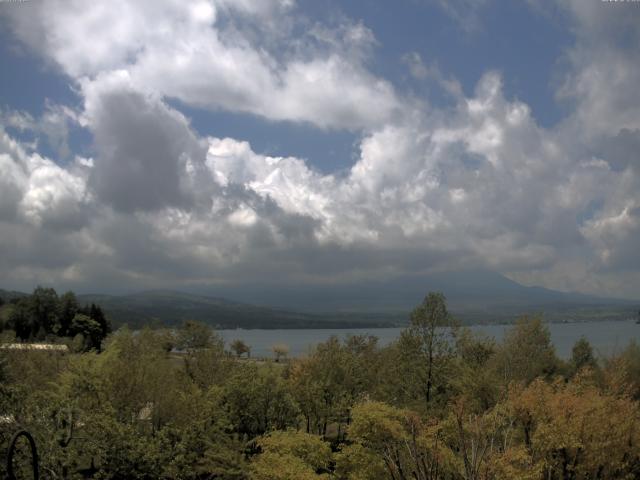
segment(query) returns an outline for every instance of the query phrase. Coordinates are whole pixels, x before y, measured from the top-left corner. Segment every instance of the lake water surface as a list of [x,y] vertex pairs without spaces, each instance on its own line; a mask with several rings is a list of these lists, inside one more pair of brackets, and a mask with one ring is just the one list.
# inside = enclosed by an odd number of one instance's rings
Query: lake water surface
[[[386,345],[398,338],[402,328],[364,328],[360,329],[288,329],[266,330],[257,329],[249,330],[219,330],[227,345],[234,339],[240,339],[250,346],[254,357],[272,357],[271,347],[276,344],[284,343],[290,347],[290,356],[305,356],[315,344],[326,341],[332,335],[342,339],[350,335],[373,335],[379,338],[379,345]],[[609,355],[623,349],[632,340],[640,341],[640,324],[636,324],[632,319],[627,321],[604,321],[548,324],[552,341],[559,356],[565,358],[570,357],[573,345],[582,335],[592,344],[596,354]],[[469,327],[474,331],[482,332],[500,342],[511,325],[477,325]]]

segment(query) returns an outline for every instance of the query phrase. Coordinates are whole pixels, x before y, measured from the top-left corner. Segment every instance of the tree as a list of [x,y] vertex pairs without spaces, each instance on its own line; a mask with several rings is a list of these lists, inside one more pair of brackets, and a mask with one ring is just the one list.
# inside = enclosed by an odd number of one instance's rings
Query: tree
[[249,346],[243,341],[239,339],[236,339],[231,342],[230,347],[231,349],[236,355],[239,359],[243,354],[247,353],[250,358],[250,352],[251,350]]
[[79,307],[76,296],[73,292],[70,291],[65,293],[60,297],[59,308],[59,313],[57,325],[57,334],[60,336],[67,336],[73,320],[75,316],[79,311]]
[[456,355],[451,383],[456,394],[466,399],[465,408],[478,413],[484,412],[494,406],[498,399],[500,381],[494,366],[497,347],[494,339],[471,331],[467,328],[462,328],[456,338]]
[[69,333],[73,336],[78,335],[82,335],[82,346],[84,351],[95,349],[96,350],[100,350],[103,337],[102,329],[100,325],[97,321],[86,315],[79,313],[74,316],[69,329]]
[[183,358],[184,362],[184,371],[192,381],[205,390],[215,384],[219,384],[231,373],[232,365],[230,360],[224,353],[224,341],[220,335],[207,325],[197,321],[186,321],[177,333],[176,338],[168,338],[165,331],[161,335],[163,346],[165,350],[174,345],[180,349],[187,350]]
[[276,363],[277,362],[279,362],[281,358],[286,357],[289,353],[289,346],[283,343],[279,343],[272,346],[272,350],[275,356]]
[[287,383],[283,377],[283,369],[273,364],[259,365],[252,362],[247,362],[238,365],[225,383],[223,389],[223,400],[230,419],[235,428],[236,432],[252,438],[274,429],[284,429],[296,425],[299,411],[289,390]]
[[631,340],[628,346],[621,352],[604,360],[604,388],[613,393],[630,396],[637,400],[640,400],[640,346],[635,340]]
[[23,341],[36,339],[41,340],[51,336],[64,337],[82,334],[86,339],[89,326],[84,319],[79,322],[85,322],[81,328],[77,323],[74,331],[73,322],[75,317],[80,314],[95,321],[99,328],[99,334],[91,328],[91,337],[88,348],[99,348],[101,342],[111,331],[110,323],[99,306],[94,304],[90,306],[79,307],[75,294],[70,291],[59,297],[54,289],[38,286],[30,296],[13,300],[6,314],[7,321],[5,326],[14,330],[18,338]]
[[343,444],[340,451],[335,456],[336,466],[335,470],[338,477],[342,480],[378,480],[388,478],[389,473],[382,458],[377,454],[358,443],[353,443],[349,444]]
[[22,341],[27,341],[34,335],[37,328],[29,311],[29,304],[28,299],[21,299],[13,305],[8,316],[7,327],[12,330],[15,331],[16,337]]
[[210,348],[216,339],[213,330],[207,325],[201,322],[190,320],[186,320],[183,324],[178,334],[178,347],[187,350]]
[[[506,406],[513,418],[521,436],[529,460],[524,463],[526,470],[544,473],[544,478],[573,479],[618,478],[637,478],[640,473],[640,411],[637,403],[627,397],[620,397],[600,391],[597,387],[576,382],[565,383],[562,379],[550,384],[539,378],[526,387],[512,388]],[[539,473],[535,478],[542,478]]]
[[209,419],[202,415],[198,415],[189,423],[176,428],[172,427],[164,428],[161,432],[161,446],[165,454],[161,460],[163,465],[161,479],[176,479],[199,480],[206,479],[247,480],[246,464],[242,450],[243,444],[237,439],[225,434],[223,429],[226,419],[220,410],[206,409],[204,413],[209,414]]
[[[188,377],[199,387],[205,391],[214,385],[222,385],[232,373],[236,363],[224,353],[224,340],[217,334],[213,334],[211,338],[211,343],[209,347],[189,351],[184,357],[184,370]],[[166,350],[166,340],[164,344]]]
[[289,430],[285,431],[275,431],[258,439],[256,443],[261,452],[253,461],[251,466],[252,478],[256,480],[315,480],[323,478],[329,480],[329,469],[332,459],[331,449],[328,443],[324,442],[320,437],[297,431]]
[[107,336],[111,331],[111,326],[109,321],[106,317],[100,306],[92,303],[89,309],[89,316],[97,322],[100,326],[103,338]]
[[558,369],[558,362],[548,329],[543,323],[541,318],[524,316],[517,321],[515,326],[507,332],[497,357],[499,370],[506,384],[511,381],[529,383],[538,377],[550,378]]
[[490,469],[489,462],[495,447],[500,444],[501,434],[508,425],[499,409],[489,410],[480,414],[470,412],[468,408],[468,399],[462,395],[451,405],[448,422],[455,426],[454,442],[450,442],[450,447],[462,460],[461,474],[465,480],[478,480],[492,477],[486,472]]
[[574,344],[572,351],[571,366],[574,374],[584,367],[589,367],[593,368],[597,366],[597,362],[593,354],[593,350],[590,344],[586,338],[582,337]]
[[350,440],[366,449],[360,453],[375,454],[384,464],[388,479],[396,480],[436,480],[442,478],[455,478],[453,474],[457,468],[455,455],[443,442],[443,431],[437,423],[425,423],[411,411],[394,407],[380,402],[368,402],[359,403],[353,409],[353,420],[349,428],[348,433]]
[[432,399],[434,386],[442,387],[444,371],[453,355],[453,341],[455,334],[455,324],[447,309],[445,296],[441,293],[435,292],[430,292],[419,306],[415,308],[411,314],[409,328],[403,331],[398,345],[406,351],[406,358],[411,368],[417,375],[425,401],[428,406]]
[[343,431],[342,427],[350,422],[350,410],[353,404],[362,399],[367,391],[372,391],[377,378],[376,364],[377,366],[376,341],[370,337],[356,336],[348,337],[343,344],[333,335],[325,342],[318,344],[309,357],[293,360],[289,374],[289,380],[292,392],[304,416],[307,432],[326,435],[329,424],[336,424],[338,440]]
[[46,288],[38,286],[29,298],[29,307],[35,328],[33,334],[39,338],[43,338],[47,334],[54,333],[54,327],[58,318],[59,308],[59,300],[56,291],[52,288]]

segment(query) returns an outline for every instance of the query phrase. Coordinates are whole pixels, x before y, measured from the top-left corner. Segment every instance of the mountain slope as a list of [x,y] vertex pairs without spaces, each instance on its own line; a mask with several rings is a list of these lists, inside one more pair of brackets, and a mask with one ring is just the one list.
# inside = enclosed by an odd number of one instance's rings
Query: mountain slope
[[539,287],[526,287],[497,273],[483,270],[407,275],[384,281],[367,281],[349,284],[322,286],[283,286],[243,285],[241,289],[217,289],[215,294],[254,304],[313,312],[332,311],[355,312],[379,312],[408,311],[420,302],[428,291],[440,291],[444,293],[452,310],[456,311],[501,309],[511,307],[538,310],[548,307],[604,305],[633,305],[630,301],[557,291]]
[[0,289],[0,298],[3,302],[7,302],[27,296],[29,294],[27,294],[23,292],[4,290],[5,289]]
[[[250,285],[244,284],[235,288],[217,288],[213,297],[209,292],[195,294],[165,290],[148,291],[127,295],[78,295],[81,303],[96,303],[101,305],[116,327],[126,324],[135,329],[145,325],[177,325],[188,319],[197,320],[221,328],[347,328],[399,325],[406,324],[410,310],[418,305],[428,291],[441,291],[446,295],[450,311],[464,323],[500,323],[512,321],[520,315],[542,313],[547,321],[555,321],[635,318],[640,302],[634,302],[552,290],[540,287],[527,287],[494,272],[479,270],[407,276],[385,281],[368,281],[355,284],[322,286]],[[0,297],[14,298],[25,294],[0,290]]]
[[178,325],[185,320],[197,320],[219,328],[325,328],[390,326],[392,317],[376,315],[340,314],[324,314],[302,313],[241,303],[214,297],[170,291],[148,291],[122,296],[98,295],[78,295],[80,303],[96,303],[101,305],[115,327],[126,324],[133,328],[138,328],[144,325],[164,325],[171,326]]

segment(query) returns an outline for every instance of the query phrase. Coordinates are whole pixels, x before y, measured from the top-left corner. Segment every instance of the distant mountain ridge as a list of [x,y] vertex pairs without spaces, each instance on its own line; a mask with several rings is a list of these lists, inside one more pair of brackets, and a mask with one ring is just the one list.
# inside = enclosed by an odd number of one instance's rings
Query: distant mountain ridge
[[[202,321],[219,328],[348,328],[389,326],[406,324],[410,310],[421,302],[428,291],[444,291],[451,312],[464,323],[507,323],[524,314],[543,314],[546,321],[572,321],[606,319],[636,318],[639,302],[557,291],[541,287],[526,287],[495,272],[479,270],[469,271],[407,276],[385,281],[369,281],[351,285],[320,286],[245,285],[234,288],[216,288],[215,296],[203,291],[199,294],[168,290],[153,290],[123,295],[85,294],[78,296],[80,303],[96,303],[101,305],[116,327],[125,324],[135,329],[145,325],[177,325],[188,319]],[[0,297],[7,299],[26,294],[0,290]]]
[[[145,326],[176,326],[187,320],[197,320],[218,328],[345,328],[389,327],[402,323],[404,316],[391,315],[328,313],[319,314],[298,312],[253,305],[211,296],[168,290],[152,290],[124,295],[94,294],[77,294],[78,304],[85,305],[93,303],[100,305],[115,328],[125,325],[135,329]],[[0,298],[5,303],[30,295],[27,293],[0,289]]]
[[575,293],[558,291],[536,286],[524,286],[500,274],[483,270],[406,275],[389,280],[359,282],[355,284],[328,286],[284,286],[244,285],[242,290],[217,288],[216,293],[226,298],[272,307],[278,307],[308,312],[338,311],[345,312],[387,312],[408,311],[420,302],[428,291],[439,291],[444,292],[451,310],[459,312],[513,308],[523,308],[538,311],[551,307],[589,306],[608,305],[630,306],[640,302]]
[[104,295],[78,295],[79,303],[97,303],[103,308],[116,327],[125,324],[134,329],[145,325],[166,326],[178,325],[185,320],[195,320],[204,322],[218,328],[343,328],[378,327],[391,326],[395,324],[390,316],[331,313],[319,314],[298,312],[253,305],[211,296],[192,294],[184,292],[165,290],[151,290],[122,296]]
[[5,302],[24,297],[29,295],[27,293],[16,291],[12,291],[1,289],[0,290],[0,299],[1,299]]

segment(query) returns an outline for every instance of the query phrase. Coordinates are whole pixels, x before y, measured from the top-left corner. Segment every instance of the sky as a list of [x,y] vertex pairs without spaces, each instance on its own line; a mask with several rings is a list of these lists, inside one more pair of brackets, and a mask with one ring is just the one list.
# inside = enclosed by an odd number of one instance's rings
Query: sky
[[502,1],[494,0],[399,0],[395,2],[318,0],[142,0],[132,1],[33,0],[19,2],[0,1],[0,288],[28,290],[39,284],[86,292],[120,293],[153,288],[227,292],[251,284],[312,289],[379,281],[401,288],[407,278],[439,272],[485,269],[527,285],[640,300],[640,3],[593,0]]

